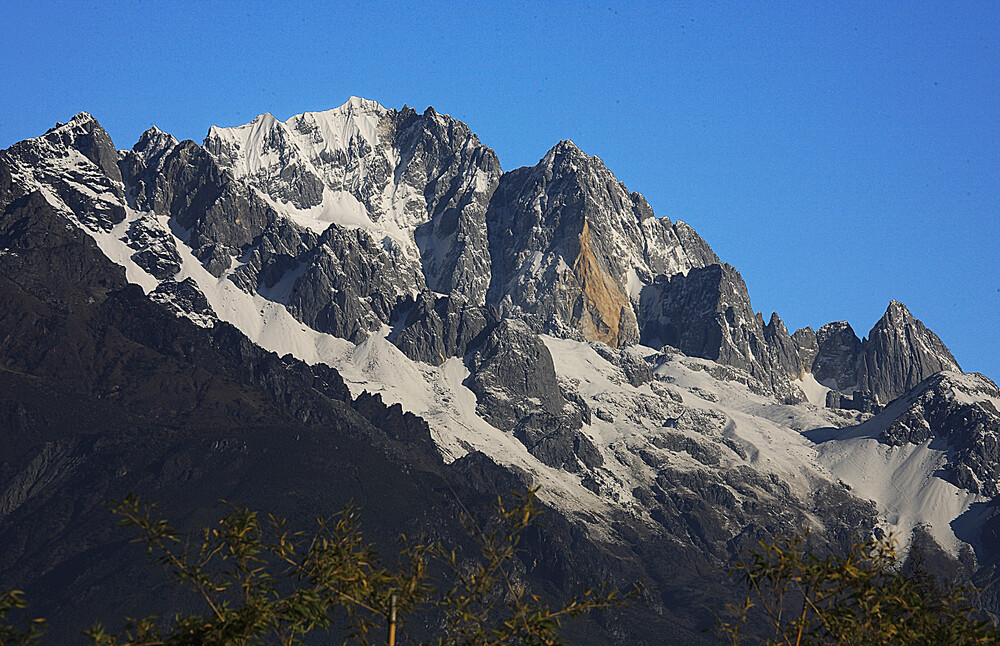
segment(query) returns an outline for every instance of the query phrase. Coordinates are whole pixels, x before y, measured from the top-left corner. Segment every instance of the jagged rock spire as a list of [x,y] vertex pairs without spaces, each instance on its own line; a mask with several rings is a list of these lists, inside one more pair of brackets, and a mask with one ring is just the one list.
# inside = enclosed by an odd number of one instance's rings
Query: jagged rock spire
[[961,371],[957,362],[938,336],[912,315],[905,305],[892,299],[882,318],[873,326],[864,345],[864,351],[858,364],[858,389],[872,395],[883,404],[899,396],[928,377],[943,370]]

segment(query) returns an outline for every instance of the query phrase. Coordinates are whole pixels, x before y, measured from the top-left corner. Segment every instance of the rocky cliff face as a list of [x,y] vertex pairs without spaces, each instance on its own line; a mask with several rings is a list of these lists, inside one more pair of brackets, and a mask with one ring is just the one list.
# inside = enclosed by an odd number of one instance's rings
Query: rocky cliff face
[[819,352],[817,337],[815,331],[809,326],[796,330],[792,335],[792,341],[795,347],[798,358],[798,362],[801,369],[806,372],[812,372],[812,368],[815,360]]
[[794,342],[785,325],[776,313],[772,313],[770,320],[763,330],[764,337],[773,354],[775,366],[787,375],[799,378],[807,371],[807,367],[804,363],[801,355],[799,346]]
[[496,427],[513,433],[539,460],[552,466],[574,472],[581,470],[581,466],[595,467],[604,462],[601,454],[579,429],[591,416],[588,408],[566,398],[557,381],[550,352],[541,340],[523,323],[510,319],[499,322],[487,335],[482,346],[471,358],[468,386],[476,394],[479,414]]
[[913,317],[905,305],[893,300],[889,305],[886,312],[870,331],[859,361],[857,383],[858,388],[883,404],[894,399],[932,375],[942,371],[960,371],[960,367],[939,338],[920,321]]
[[488,222],[494,266],[488,301],[498,306],[502,314],[535,317],[552,331],[562,326],[578,330],[584,337],[616,347],[636,343],[640,336],[635,310],[642,285],[651,283],[654,276],[680,273],[718,259],[701,239],[688,228],[655,218],[643,197],[628,191],[597,158],[585,155],[571,142],[565,140],[549,151],[536,167],[519,169],[504,175],[490,204]]
[[790,355],[783,358],[789,365],[783,367],[781,351],[790,352],[786,331],[779,339],[779,321],[772,320],[774,333],[767,333],[761,317],[753,312],[745,284],[737,271],[729,265],[712,265],[690,270],[686,275],[678,274],[643,288],[639,309],[643,330],[642,343],[652,346],[670,345],[689,355],[706,358],[744,370],[781,398],[790,402],[803,401],[804,395],[789,383],[789,374],[795,374]]
[[[185,141],[149,156],[147,161],[154,165],[147,168],[142,160],[142,153],[127,154],[123,166],[138,173],[126,177],[127,183],[137,197],[137,207],[149,206],[154,213],[170,217],[182,228],[188,231],[187,241],[197,257],[213,275],[218,276],[231,269],[234,262],[277,216],[273,209],[257,195],[224,171],[208,153],[192,141]],[[150,190],[152,195],[143,200]]]
[[862,344],[850,324],[845,321],[826,323],[816,333],[817,353],[811,370],[817,380],[837,390],[851,391],[857,383],[857,368],[862,349]]
[[481,307],[469,303],[456,293],[449,296],[436,297],[431,291],[424,291],[411,301],[403,303],[397,308],[400,328],[391,341],[411,359],[434,365],[441,365],[448,357],[464,357],[472,342],[486,329],[488,319],[496,319]]
[[116,165],[110,161],[118,157],[110,138],[90,114],[80,113],[64,124],[58,124],[40,137],[20,142],[0,153],[0,160],[6,164],[11,178],[10,189],[15,197],[22,197],[35,189],[41,191],[44,198],[61,201],[72,214],[73,219],[86,226],[108,231],[124,219],[122,176]]
[[[864,340],[859,340],[850,325],[844,321],[824,325],[816,334],[816,354],[811,370],[818,380],[838,390],[856,392],[876,405],[884,405],[915,386],[928,377],[940,371],[960,371],[958,364],[939,338],[910,313],[906,306],[893,300],[884,315],[875,325]],[[812,339],[807,332],[798,331],[800,347],[806,348]]]
[[[320,331],[357,341],[388,322],[397,300],[425,288],[424,277],[398,246],[383,245],[366,232],[329,223],[319,233],[281,214],[255,186],[233,176],[232,171],[219,164],[218,159],[193,142],[180,142],[151,128],[123,158],[122,165],[135,206],[166,217],[188,232],[188,241],[198,259],[217,277],[226,272],[231,280],[245,290],[285,304],[298,319]],[[146,218],[137,220],[134,226],[144,228],[154,237],[157,229]],[[268,150],[279,150],[284,139],[268,139]]]

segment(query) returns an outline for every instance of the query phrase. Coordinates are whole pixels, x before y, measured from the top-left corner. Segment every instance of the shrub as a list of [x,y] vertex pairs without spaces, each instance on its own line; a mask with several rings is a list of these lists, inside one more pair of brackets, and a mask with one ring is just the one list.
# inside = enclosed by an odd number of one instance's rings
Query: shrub
[[1000,631],[982,617],[970,600],[973,589],[941,585],[938,581],[922,572],[904,572],[896,555],[895,542],[891,536],[879,541],[855,541],[845,553],[820,557],[805,549],[803,536],[792,536],[761,543],[748,562],[739,563],[733,573],[747,585],[748,593],[742,605],[729,607],[734,617],[718,621],[717,628],[723,641],[732,644],[748,643],[743,631],[748,624],[764,625],[767,633],[763,643],[788,645],[821,644],[945,644],[952,646],[1000,643]]
[[[204,613],[127,620],[124,631],[114,634],[97,622],[83,634],[97,646],[247,646],[261,644],[299,645],[307,635],[318,629],[343,636],[345,643],[383,644],[405,639],[405,620],[433,618],[440,626],[439,646],[520,644],[538,646],[561,644],[558,633],[562,620],[590,611],[629,603],[640,589],[624,594],[607,586],[586,593],[554,609],[509,576],[523,531],[536,523],[538,512],[534,490],[509,507],[497,499],[498,528],[485,532],[466,511],[462,518],[478,552],[468,560],[439,544],[405,544],[392,564],[386,566],[360,532],[358,510],[349,507],[329,518],[319,518],[311,531],[291,531],[284,519],[261,514],[237,505],[215,525],[189,535],[181,534],[158,514],[157,507],[134,496],[110,503],[121,525],[137,529],[151,559],[169,568],[173,580],[195,593],[204,605]],[[16,630],[6,611],[25,607],[19,592],[0,594],[0,646],[32,644],[39,638],[41,622],[35,619],[26,630]]]

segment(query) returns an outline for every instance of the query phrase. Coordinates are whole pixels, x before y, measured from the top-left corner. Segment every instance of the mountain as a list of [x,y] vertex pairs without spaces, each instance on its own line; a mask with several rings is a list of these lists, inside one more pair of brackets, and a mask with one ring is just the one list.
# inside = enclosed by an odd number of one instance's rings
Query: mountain
[[933,536],[937,544],[963,557],[966,566],[995,562],[997,544],[981,531],[986,516],[993,512],[1000,474],[996,471],[997,446],[1000,430],[1000,389],[983,375],[943,371],[929,377],[888,405],[885,409],[851,429],[812,429],[805,434],[819,443],[820,461],[838,477],[853,484],[853,488],[860,496],[881,501],[888,523],[887,529],[906,533],[921,528]]
[[863,345],[863,353],[859,359],[857,388],[884,403],[895,399],[928,377],[942,371],[960,371],[959,365],[938,337],[911,314],[906,306],[896,301],[891,301],[884,316],[875,324]]
[[845,321],[829,323],[823,326],[814,334],[809,329],[797,331],[798,343],[816,348],[811,371],[816,379],[837,391],[855,395],[853,402],[837,396],[838,407],[882,406],[902,395],[928,377],[942,371],[960,371],[959,365],[940,339],[919,320],[915,318],[903,304],[892,300],[882,318],[873,327],[866,338],[859,340],[850,325]]
[[561,325],[580,331],[583,337],[616,347],[636,343],[640,337],[635,308],[643,284],[649,284],[656,275],[671,275],[719,261],[709,247],[688,226],[656,218],[643,196],[628,191],[596,157],[588,157],[570,141],[562,141],[549,151],[535,167],[519,169],[504,175],[491,201],[487,220],[494,260],[489,299],[504,315],[531,316],[545,329]]
[[203,148],[236,178],[244,180],[302,225],[322,232],[330,221],[377,231],[394,254],[419,262],[421,281],[431,290],[444,293],[457,292],[471,302],[482,304],[487,289],[491,260],[486,238],[486,208],[502,172],[493,150],[483,146],[465,124],[429,109],[419,116],[413,109],[387,110],[377,103],[354,97],[336,110],[299,114],[282,123],[265,113],[246,126],[210,129]]
[[[997,568],[998,393],[987,377],[963,374],[942,341],[895,300],[864,340],[843,322],[789,332],[776,312],[766,321],[752,306],[746,283],[687,224],[656,217],[644,198],[619,182],[601,160],[561,141],[533,167],[502,172],[494,154],[462,123],[429,108],[422,114],[354,98],[338,108],[278,120],[267,114],[236,128],[212,127],[202,145],[149,128],[130,150],[118,150],[95,119],[87,113],[0,152],[0,435],[6,448],[0,466],[0,586],[24,588],[54,622],[56,641],[97,618],[171,612],[188,602],[156,594],[157,578],[135,578],[143,558],[114,527],[101,503],[135,490],[189,525],[213,516],[223,497],[300,520],[358,502],[373,540],[390,553],[399,532],[462,544],[461,505],[484,519],[495,496],[535,486],[546,508],[543,527],[527,538],[515,575],[544,597],[558,601],[589,586],[644,578],[652,589],[644,605],[587,618],[572,634],[574,643],[695,643],[739,588],[724,572],[762,538],[810,529],[812,547],[833,550],[856,537],[890,531],[934,557],[935,570],[955,580],[987,582]],[[997,596],[985,596],[990,612],[1000,612]]]

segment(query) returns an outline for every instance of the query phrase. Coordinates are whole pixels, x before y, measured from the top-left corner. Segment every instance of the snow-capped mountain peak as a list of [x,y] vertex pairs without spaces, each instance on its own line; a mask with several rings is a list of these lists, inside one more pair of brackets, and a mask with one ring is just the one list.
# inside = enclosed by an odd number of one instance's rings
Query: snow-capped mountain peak
[[356,97],[331,111],[299,113],[283,123],[269,116],[235,128],[211,128],[204,148],[238,179],[253,187],[276,211],[300,225],[321,233],[332,223],[368,232],[377,243],[397,248],[408,260],[422,267],[431,288],[444,293],[457,289],[474,301],[482,301],[488,281],[488,254],[485,243],[485,210],[501,173],[494,153],[482,145],[465,125],[429,110],[422,116],[411,109],[387,110],[377,103]]
[[[736,269],[722,262],[689,225],[657,217],[641,194],[628,190],[603,163],[566,139],[550,149],[535,166],[502,173],[495,155],[465,124],[429,108],[422,114],[354,97],[334,110],[298,114],[283,122],[267,113],[242,126],[210,129],[203,147],[149,127],[132,149],[118,151],[93,117],[85,114],[0,153],[0,270],[14,277],[0,288],[30,286],[33,269],[57,275],[54,286],[69,290],[88,268],[49,263],[31,267],[38,245],[51,240],[104,263],[94,285],[119,290],[130,306],[100,315],[130,317],[137,303],[184,318],[170,356],[202,343],[257,362],[236,368],[219,358],[224,380],[267,380],[277,407],[305,426],[317,409],[301,404],[342,375],[341,400],[329,406],[335,417],[374,400],[420,416],[424,439],[435,458],[460,470],[488,460],[523,485],[540,485],[544,501],[557,509],[581,543],[614,549],[630,565],[684,551],[698,577],[721,568],[742,548],[777,532],[810,529],[832,543],[870,532],[876,523],[909,537],[922,529],[952,557],[975,546],[975,558],[992,558],[984,533],[990,498],[1000,494],[1000,391],[985,377],[962,374],[942,341],[895,300],[863,342],[846,321],[790,333],[776,312],[767,323],[751,305],[748,287]],[[414,436],[400,435],[392,449],[405,462]],[[279,375],[295,372],[294,388]],[[320,429],[336,439],[339,426]]]
[[136,155],[144,162],[146,166],[153,166],[158,158],[178,144],[178,140],[172,135],[164,132],[154,125],[143,133],[131,150]]

